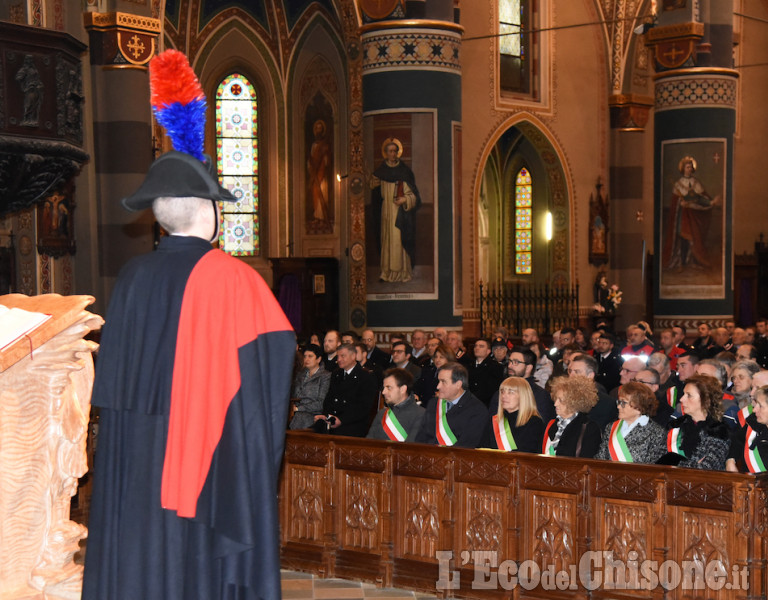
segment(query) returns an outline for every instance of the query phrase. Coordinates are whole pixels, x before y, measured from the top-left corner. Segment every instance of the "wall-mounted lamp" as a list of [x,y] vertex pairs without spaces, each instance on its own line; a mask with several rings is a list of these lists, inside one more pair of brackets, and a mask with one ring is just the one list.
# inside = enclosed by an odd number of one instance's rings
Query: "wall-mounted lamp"
[[553,226],[552,213],[549,211],[547,211],[545,217],[544,229],[545,237],[546,241],[551,241],[553,234]]
[[337,182],[341,182],[344,179],[348,178],[350,176],[347,174],[342,175],[338,173],[337,172],[336,177]]

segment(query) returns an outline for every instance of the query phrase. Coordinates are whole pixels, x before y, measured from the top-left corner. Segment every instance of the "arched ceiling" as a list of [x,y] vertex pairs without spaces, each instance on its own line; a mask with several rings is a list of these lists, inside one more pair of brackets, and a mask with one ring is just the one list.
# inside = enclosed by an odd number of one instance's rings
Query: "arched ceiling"
[[165,21],[178,30],[190,8],[197,8],[198,17],[196,27],[197,31],[201,31],[219,15],[224,12],[236,9],[259,24],[266,31],[271,31],[272,16],[282,21],[289,33],[299,21],[304,13],[313,7],[325,9],[328,15],[336,15],[336,10],[332,0],[165,0]]

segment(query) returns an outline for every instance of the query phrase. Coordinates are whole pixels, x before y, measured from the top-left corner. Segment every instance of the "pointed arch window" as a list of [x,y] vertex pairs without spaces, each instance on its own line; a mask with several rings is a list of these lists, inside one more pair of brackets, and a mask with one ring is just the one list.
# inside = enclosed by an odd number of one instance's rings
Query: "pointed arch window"
[[515,275],[532,275],[532,188],[533,182],[529,171],[524,166],[518,173],[515,180]]
[[216,125],[216,155],[218,175],[221,184],[237,198],[237,202],[222,203],[221,217],[220,248],[227,253],[237,256],[252,256],[260,254],[259,205],[259,155],[258,132],[258,100],[254,87],[248,79],[239,73],[232,73],[219,84],[216,90],[215,121]]

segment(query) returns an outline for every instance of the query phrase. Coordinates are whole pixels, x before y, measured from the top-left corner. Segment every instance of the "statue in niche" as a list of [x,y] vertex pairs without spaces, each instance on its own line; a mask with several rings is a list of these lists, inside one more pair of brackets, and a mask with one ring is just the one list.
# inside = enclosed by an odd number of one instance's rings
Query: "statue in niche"
[[44,86],[41,79],[38,71],[34,63],[33,55],[26,55],[22,66],[16,74],[15,79],[18,83],[24,96],[22,126],[35,127],[39,126],[39,116],[42,103]]
[[608,260],[607,240],[608,224],[608,204],[601,192],[603,185],[599,176],[596,185],[596,192],[590,195],[590,199],[589,203],[590,211],[589,245],[589,259],[591,264],[598,265],[605,264]]

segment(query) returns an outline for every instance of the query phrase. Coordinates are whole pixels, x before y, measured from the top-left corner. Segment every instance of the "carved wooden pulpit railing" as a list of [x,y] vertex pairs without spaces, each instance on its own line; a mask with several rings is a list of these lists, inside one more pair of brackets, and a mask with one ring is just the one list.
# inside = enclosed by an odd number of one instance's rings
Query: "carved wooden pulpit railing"
[[90,331],[101,328],[104,319],[85,310],[95,299],[90,296],[61,296],[54,294],[31,297],[13,294],[0,297],[0,304],[52,315],[49,320],[0,352],[0,600],[37,598],[77,600],[81,597],[82,567],[72,561],[81,541],[87,534],[85,528],[69,519],[70,501],[77,488],[78,479],[87,471],[86,441],[93,376],[92,353],[98,345],[83,339]]
[[288,432],[280,491],[282,564],[286,568],[313,572],[321,576],[368,580],[382,585],[421,590],[443,597],[490,598],[709,598],[713,599],[766,598],[766,479],[747,475],[478,450],[465,450]]

